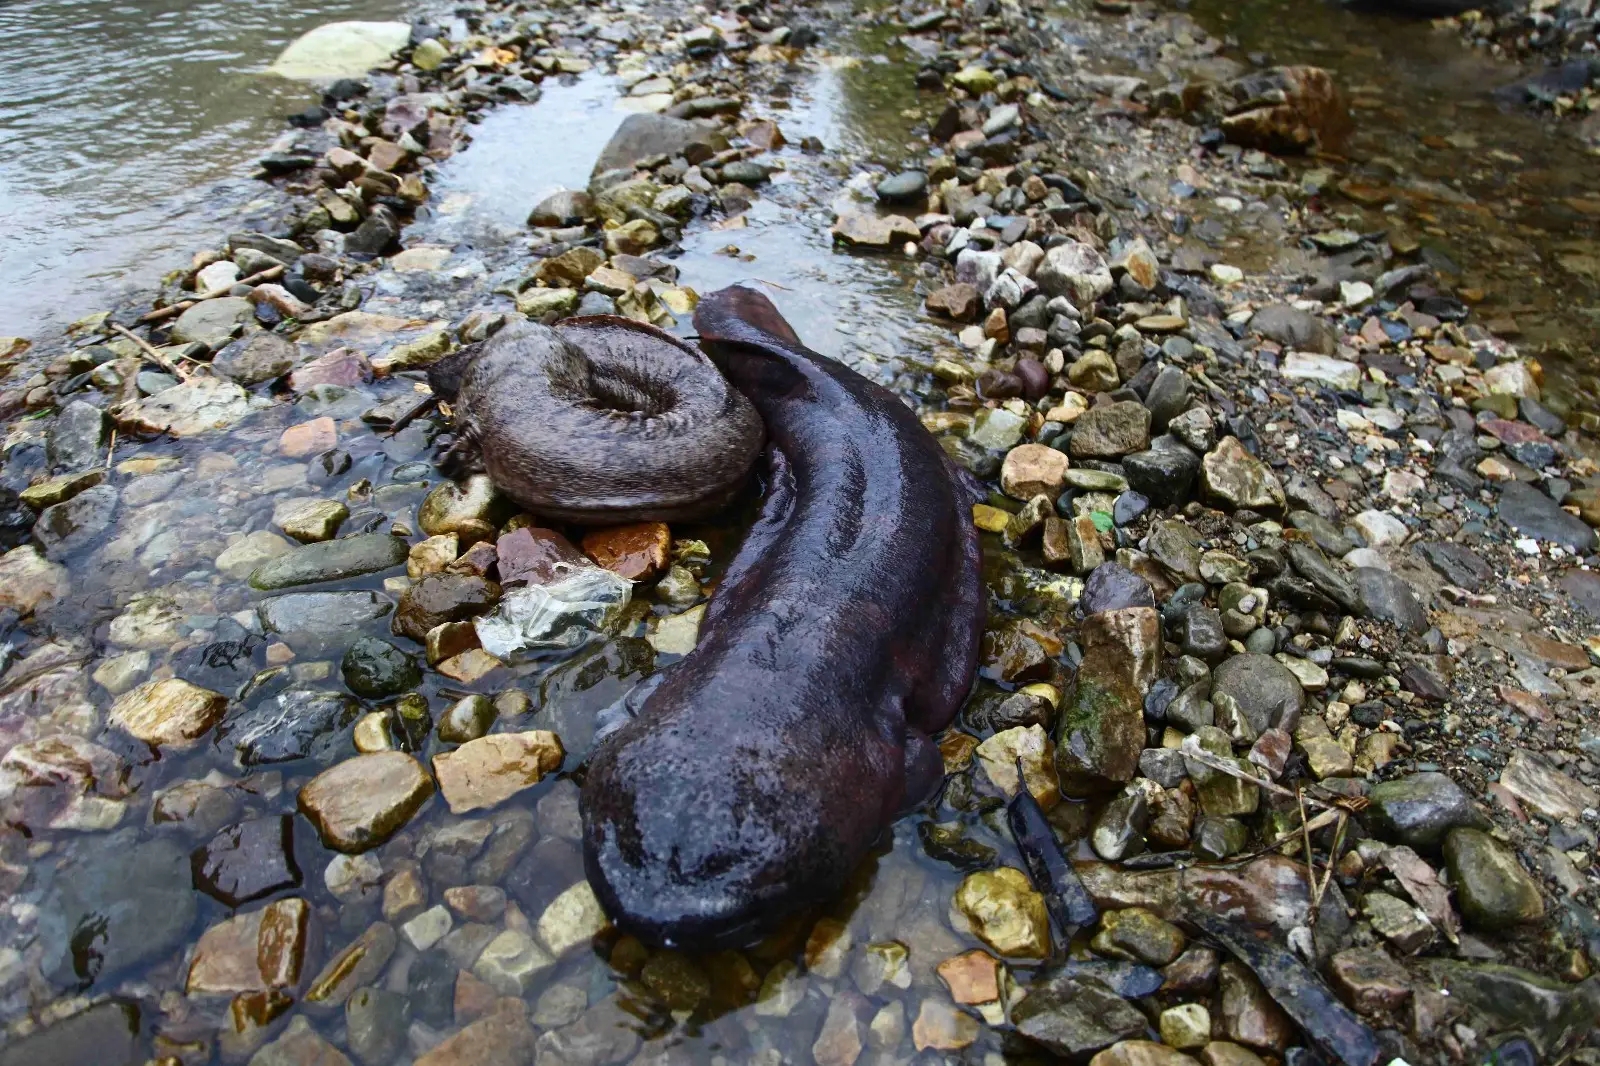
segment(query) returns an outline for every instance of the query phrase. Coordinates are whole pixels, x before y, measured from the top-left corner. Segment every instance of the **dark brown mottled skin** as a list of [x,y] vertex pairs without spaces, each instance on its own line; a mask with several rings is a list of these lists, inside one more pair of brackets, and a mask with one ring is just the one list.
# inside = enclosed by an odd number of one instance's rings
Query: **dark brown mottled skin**
[[528,511],[550,520],[598,525],[645,520],[677,521],[707,518],[728,503],[745,481],[760,451],[763,435],[760,420],[750,403],[727,383],[699,350],[653,327],[614,316],[572,318],[554,328],[530,322],[512,323],[430,375],[438,391],[455,402],[455,425],[499,489]]
[[984,613],[978,542],[965,490],[940,447],[901,400],[842,365],[807,350],[765,296],[737,286],[704,297],[694,318],[701,345],[766,422],[770,487],[762,511],[708,605],[695,651],[649,679],[635,695],[636,717],[599,743],[592,756],[581,796],[587,875],[608,913],[624,929],[653,944],[710,947],[753,940],[792,912],[836,895],[891,821],[934,788],[943,770],[932,735],[946,726],[969,691]]

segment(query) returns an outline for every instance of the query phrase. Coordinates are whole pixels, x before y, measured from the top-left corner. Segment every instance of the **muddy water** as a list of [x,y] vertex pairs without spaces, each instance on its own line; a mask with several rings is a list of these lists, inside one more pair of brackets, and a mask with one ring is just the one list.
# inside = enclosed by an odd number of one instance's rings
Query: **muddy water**
[[[1196,1],[1186,9],[1210,33],[1229,42],[1225,55],[1242,61],[1253,52],[1279,63],[1310,63],[1334,71],[1352,99],[1357,131],[1334,175],[1361,185],[1365,205],[1334,191],[1318,205],[1348,228],[1361,232],[1396,231],[1422,243],[1422,257],[1457,287],[1482,293],[1476,316],[1504,331],[1544,363],[1558,392],[1576,408],[1593,409],[1600,395],[1600,191],[1596,156],[1575,138],[1575,122],[1560,123],[1504,101],[1494,91],[1536,72],[1493,61],[1463,46],[1458,36],[1420,21],[1350,11],[1334,3],[1293,3],[1288,0]],[[1298,175],[1328,162],[1312,161],[1293,168]]]
[[221,0],[161,0],[133,3],[110,0],[18,0],[0,6],[0,134],[7,148],[0,158],[0,333],[44,339],[52,328],[99,309],[119,294],[147,287],[224,229],[230,214],[257,192],[246,179],[254,156],[283,129],[282,117],[315,101],[315,94],[303,86],[260,73],[289,40],[327,20],[405,18],[405,0],[269,0],[244,4]]

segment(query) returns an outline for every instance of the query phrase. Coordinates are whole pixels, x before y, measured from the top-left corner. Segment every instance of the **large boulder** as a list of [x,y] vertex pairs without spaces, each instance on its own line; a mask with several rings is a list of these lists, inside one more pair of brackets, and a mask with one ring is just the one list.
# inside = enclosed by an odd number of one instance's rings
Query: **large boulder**
[[594,165],[592,175],[632,166],[637,161],[654,156],[671,156],[684,153],[700,145],[708,155],[727,147],[727,140],[712,123],[643,113],[629,115],[621,124],[601,152]]
[[330,82],[343,78],[358,78],[408,44],[411,36],[411,26],[403,22],[340,21],[318,26],[292,42],[268,68],[268,73],[291,79],[318,82]]

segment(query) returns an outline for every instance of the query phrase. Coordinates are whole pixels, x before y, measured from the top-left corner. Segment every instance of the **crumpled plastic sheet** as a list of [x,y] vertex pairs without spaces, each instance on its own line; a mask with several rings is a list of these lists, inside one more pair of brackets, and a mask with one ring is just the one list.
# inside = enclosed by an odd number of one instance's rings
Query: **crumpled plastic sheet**
[[527,660],[539,651],[576,649],[601,635],[610,619],[630,601],[632,582],[610,571],[597,567],[556,565],[567,572],[550,584],[516,588],[507,593],[494,611],[473,621],[482,648],[502,662],[513,663]]

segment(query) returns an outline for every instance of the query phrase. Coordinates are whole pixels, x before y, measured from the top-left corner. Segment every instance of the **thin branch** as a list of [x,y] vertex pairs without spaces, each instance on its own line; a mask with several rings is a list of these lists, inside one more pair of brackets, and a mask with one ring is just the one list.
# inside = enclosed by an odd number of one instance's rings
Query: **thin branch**
[[182,313],[194,305],[227,295],[235,285],[253,285],[276,279],[284,273],[286,266],[279,264],[237,281],[227,288],[181,301],[168,307],[150,312],[138,319],[136,324],[146,324],[164,320]]
[[181,380],[187,380],[189,374],[180,368],[145,340],[119,324],[113,324],[112,329],[132,340],[161,367]]

